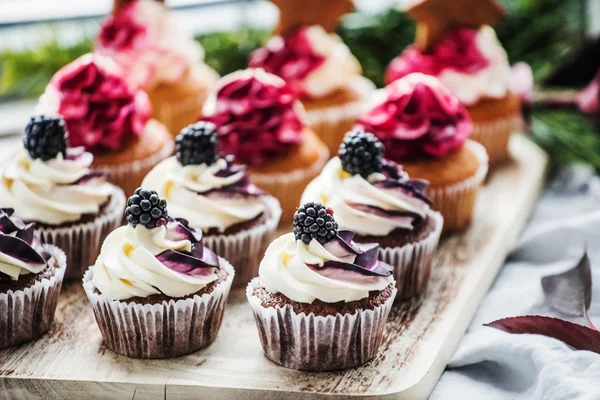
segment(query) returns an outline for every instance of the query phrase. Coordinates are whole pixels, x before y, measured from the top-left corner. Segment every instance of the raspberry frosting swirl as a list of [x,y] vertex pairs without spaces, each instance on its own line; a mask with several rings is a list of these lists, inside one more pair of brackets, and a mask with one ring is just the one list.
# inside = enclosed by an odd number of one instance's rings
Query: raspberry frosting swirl
[[249,66],[253,68],[261,68],[282,78],[302,97],[311,98],[317,98],[326,96],[347,85],[350,77],[362,74],[361,66],[348,48],[337,35],[328,33],[320,26],[301,27],[283,36],[272,37],[263,48],[258,49],[251,54]]
[[271,293],[281,293],[293,301],[304,303],[311,303],[315,300],[331,303],[356,301],[368,297],[370,291],[382,291],[394,281],[392,274],[393,267],[377,260],[378,244],[358,245],[352,241],[355,233],[341,230],[335,239],[323,245],[314,239],[307,245],[295,238],[293,233],[286,234],[273,241],[267,250],[259,268],[259,277],[262,285]]
[[369,108],[358,120],[358,126],[378,137],[384,145],[386,158],[398,162],[408,161],[426,158],[443,158],[446,154],[459,150],[472,132],[472,123],[465,107],[434,77],[416,73],[396,81],[377,92]]
[[386,72],[385,80],[388,84],[409,74],[417,72],[437,77],[464,105],[472,105],[484,98],[503,98],[508,92],[511,73],[507,55],[497,38],[493,28],[484,26],[478,30],[469,28],[461,28],[450,32],[434,47],[430,53],[422,53],[415,47],[409,47],[399,56],[391,62]]
[[36,274],[41,272],[46,266],[50,256],[43,248],[42,244],[38,237],[34,232],[35,228],[34,224],[26,224],[20,219],[13,216],[14,210],[9,208],[0,208],[0,280],[6,279],[17,280],[22,275],[32,273]]
[[192,227],[206,232],[212,228],[222,232],[233,225],[254,219],[265,211],[266,206],[262,199],[263,193],[254,185],[249,183],[244,166],[234,165],[231,159],[221,158],[211,165],[206,164],[182,166],[174,156],[161,162],[147,175],[142,184],[146,188],[156,190],[161,198],[168,201],[170,214],[177,217],[186,219]]
[[123,67],[128,81],[147,90],[152,88],[159,84],[176,82],[185,76],[192,66],[202,62],[204,55],[203,49],[187,32],[183,31],[177,21],[164,5],[156,1],[143,1],[137,0],[129,3],[107,18],[101,28],[95,47],[95,52],[110,57]]
[[302,132],[306,125],[303,108],[291,88],[281,79],[260,69],[247,69],[247,70],[235,72],[221,79],[215,93],[207,101],[204,108],[204,119],[216,124],[220,148],[224,153],[233,155],[238,160],[249,165],[260,165],[275,157],[282,156],[302,142]]
[[24,220],[53,225],[57,225],[81,220],[83,215],[97,215],[102,207],[115,192],[117,188],[106,182],[102,174],[94,173],[90,168],[93,161],[93,155],[84,151],[82,147],[68,149],[66,158],[59,153],[55,158],[45,162],[39,159],[32,159],[24,148],[20,148],[0,172],[0,206],[14,208],[16,216]]
[[413,224],[417,221],[426,218],[430,211],[431,201],[424,195],[428,187],[428,182],[421,180],[411,180],[401,167],[392,161],[384,160],[384,165],[381,172],[373,173],[366,179],[359,175],[351,175],[344,171],[339,158],[334,156],[326,165],[320,175],[308,185],[302,197],[301,204],[311,201],[320,202],[334,210],[336,220],[341,228],[349,229],[361,235],[385,236],[397,229],[414,230]]
[[103,295],[112,300],[122,300],[134,297],[146,297],[160,293],[177,298],[187,296],[200,290],[210,283],[218,280],[217,271],[220,267],[218,256],[203,245],[201,232],[189,227],[186,220],[169,219],[168,224],[152,229],[139,225],[135,228],[129,225],[118,228],[107,237],[102,247],[101,252],[94,266],[93,284]]
[[64,67],[55,74],[38,104],[36,111],[40,113],[60,114],[64,118],[69,134],[70,143],[74,146],[83,146],[89,150],[105,149],[118,150],[131,136],[140,136],[151,115],[151,106],[146,93],[128,84],[122,75],[119,67],[109,59],[98,55],[87,54]]

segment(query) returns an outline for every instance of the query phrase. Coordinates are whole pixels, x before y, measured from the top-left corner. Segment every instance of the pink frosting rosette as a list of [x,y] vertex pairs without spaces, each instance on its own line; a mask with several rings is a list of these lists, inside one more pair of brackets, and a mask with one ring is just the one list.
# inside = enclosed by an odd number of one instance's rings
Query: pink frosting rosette
[[301,132],[305,127],[301,107],[293,90],[282,80],[261,70],[251,69],[231,74],[223,79],[216,92],[214,110],[207,113],[205,119],[218,127],[219,147],[225,153],[234,155],[238,161],[251,165],[261,165],[272,157],[284,155],[302,140]]
[[138,86],[148,89],[162,82],[175,83],[186,75],[193,64],[201,61],[204,55],[201,47],[190,37],[180,30],[176,20],[170,15],[168,10],[160,2],[135,0],[130,2],[108,17],[102,26],[95,47],[95,52],[111,57],[122,66],[129,82]]
[[87,54],[64,67],[55,74],[40,101],[42,108],[49,102],[64,119],[69,133],[69,140],[72,147],[83,146],[88,150],[105,149],[117,150],[133,135],[140,135],[151,115],[151,106],[146,93],[131,86],[123,78],[117,65],[110,60],[96,55]]
[[326,58],[322,55],[316,53],[307,35],[308,31],[306,28],[301,28],[287,34],[285,37],[278,36],[271,38],[264,47],[256,50],[252,53],[249,62],[250,68],[262,68],[266,71],[282,78],[295,90],[300,94],[304,95],[302,88],[302,81],[313,71],[320,67],[325,62]]
[[488,67],[489,61],[480,50],[477,44],[478,29],[462,28],[448,33],[438,44],[434,46],[431,52],[426,54],[421,53],[418,49],[412,46],[408,48],[391,62],[385,74],[385,82],[388,84],[409,74],[417,72],[437,77],[445,68],[467,74],[473,74]]
[[394,82],[378,92],[371,108],[358,119],[358,126],[376,135],[385,146],[386,158],[399,162],[430,158],[443,158],[446,154],[459,150],[472,132],[472,123],[465,107],[434,77],[414,73]]

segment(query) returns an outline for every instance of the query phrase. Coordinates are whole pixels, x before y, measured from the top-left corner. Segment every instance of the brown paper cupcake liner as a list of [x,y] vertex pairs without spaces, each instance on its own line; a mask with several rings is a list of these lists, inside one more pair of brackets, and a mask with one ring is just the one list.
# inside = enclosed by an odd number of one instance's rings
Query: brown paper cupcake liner
[[474,122],[471,139],[476,141],[483,145],[488,154],[490,166],[494,166],[508,159],[509,155],[509,149],[508,144],[512,133],[517,132],[523,128],[523,120],[520,113],[514,113],[514,114],[503,118],[497,119],[487,122]]
[[385,325],[396,294],[396,289],[387,301],[371,310],[361,309],[352,314],[340,314],[328,316],[315,316],[314,314],[296,313],[289,304],[284,307],[263,307],[259,298],[253,295],[255,288],[259,286],[259,278],[255,278],[249,284],[246,291],[248,300],[252,308],[257,325],[262,346],[266,357],[278,364],[288,368],[311,371],[325,371],[346,369],[362,365],[375,357],[380,346]]
[[437,212],[431,212],[428,217],[435,220],[435,229],[425,238],[420,241],[407,244],[401,247],[379,247],[379,259],[382,261],[394,266],[394,276],[398,293],[396,297],[396,301],[409,299],[425,292],[431,275],[433,258],[437,249],[444,222],[442,215]]
[[368,99],[370,94],[376,89],[375,85],[367,79],[361,77],[356,86],[359,92],[363,95],[361,99],[344,104],[325,108],[317,110],[306,111],[306,116],[312,129],[323,142],[327,145],[331,156],[336,155],[339,147],[345,135],[354,125],[364,109],[365,103]]
[[226,260],[219,258],[221,265],[228,274],[226,280],[216,285],[211,293],[184,299],[164,301],[160,304],[138,304],[124,300],[110,300],[97,292],[92,280],[94,271],[92,266],[83,277],[84,289],[91,304],[106,347],[114,352],[131,358],[148,359],[160,359],[177,357],[197,351],[210,345],[215,339],[220,327],[234,275],[234,269]]
[[65,276],[65,280],[81,279],[88,267],[94,264],[104,241],[108,234],[121,225],[126,202],[125,196],[121,190],[116,188],[103,212],[91,222],[77,223],[67,227],[49,227],[37,228],[43,242],[57,246],[65,252],[68,262],[68,267]]
[[282,210],[281,223],[290,222],[298,206],[300,199],[305,188],[314,178],[318,176],[323,167],[329,159],[329,153],[325,147],[318,147],[319,154],[316,160],[311,164],[300,169],[296,169],[289,172],[265,173],[253,173],[249,174],[250,181],[266,192],[278,199]]
[[153,167],[163,160],[169,157],[173,154],[175,146],[174,141],[167,141],[163,147],[157,152],[141,160],[136,160],[131,162],[108,166],[95,167],[96,170],[105,174],[107,180],[119,187],[124,191],[126,196],[132,195],[136,189],[140,186],[143,180]]
[[229,261],[237,269],[233,283],[233,288],[245,287],[251,279],[258,275],[258,269],[265,252],[273,237],[277,229],[281,215],[281,208],[276,198],[268,196],[263,199],[270,214],[266,222],[246,230],[230,235],[212,235],[203,237],[204,245],[213,251],[218,255]]
[[3,348],[31,341],[40,337],[47,332],[52,324],[67,264],[64,252],[57,247],[45,244],[43,248],[57,260],[57,267],[52,277],[42,279],[26,289],[14,291],[10,290],[6,293],[0,293],[0,348]]
[[459,230],[466,228],[470,223],[472,218],[478,192],[488,172],[488,158],[485,148],[479,143],[470,140],[465,143],[474,153],[479,161],[479,167],[474,175],[458,183],[442,187],[429,187],[428,196],[432,200],[436,210],[440,212],[444,219],[444,223],[443,232],[447,232]]

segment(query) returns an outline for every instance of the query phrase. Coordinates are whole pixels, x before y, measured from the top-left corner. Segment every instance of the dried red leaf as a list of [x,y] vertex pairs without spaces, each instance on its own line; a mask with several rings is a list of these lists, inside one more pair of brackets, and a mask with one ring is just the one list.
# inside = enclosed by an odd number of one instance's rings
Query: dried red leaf
[[576,266],[569,270],[560,274],[543,277],[541,282],[546,301],[552,308],[564,314],[572,316],[579,316],[586,315],[591,303],[592,291],[592,279],[590,267],[590,262],[586,251]]
[[563,342],[574,349],[579,350],[585,350],[600,353],[600,332],[581,325],[555,318],[542,316],[521,316],[506,318],[494,321],[485,325],[508,333],[519,334],[536,334],[554,338]]

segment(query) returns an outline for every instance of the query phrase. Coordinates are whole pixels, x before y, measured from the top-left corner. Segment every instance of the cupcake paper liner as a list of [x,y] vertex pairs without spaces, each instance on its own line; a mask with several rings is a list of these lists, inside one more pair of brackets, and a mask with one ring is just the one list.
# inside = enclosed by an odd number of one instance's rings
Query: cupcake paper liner
[[488,122],[473,122],[473,131],[471,138],[484,146],[488,154],[490,166],[494,166],[508,159],[509,153],[508,145],[510,137],[513,132],[517,132],[523,128],[523,120],[520,113],[518,112],[511,115],[500,119],[496,119]]
[[262,346],[266,357],[278,364],[288,368],[311,371],[325,371],[345,369],[355,367],[365,363],[375,357],[380,346],[385,325],[396,294],[396,289],[387,301],[371,310],[358,310],[352,314],[339,314],[327,316],[315,316],[314,314],[296,313],[289,304],[284,307],[263,307],[259,298],[253,295],[254,289],[259,286],[259,278],[255,278],[249,284],[246,291],[248,300],[253,310]]
[[332,156],[336,154],[344,136],[354,125],[361,114],[365,105],[365,102],[376,88],[372,82],[363,77],[359,77],[355,85],[357,89],[363,96],[361,99],[337,106],[326,107],[322,109],[306,111],[306,115],[311,127],[317,135],[327,146]]
[[305,188],[314,178],[318,176],[323,167],[329,159],[329,153],[326,148],[321,146],[319,150],[318,158],[311,164],[304,167],[288,172],[266,173],[249,173],[250,181],[266,192],[278,199],[282,210],[281,222],[288,222],[292,221],[295,211],[298,206],[300,199]]
[[216,285],[211,293],[184,299],[164,301],[160,304],[138,304],[124,300],[110,300],[96,291],[93,281],[93,266],[86,272],[83,278],[84,289],[91,304],[106,347],[114,352],[128,357],[144,359],[159,359],[177,357],[197,351],[210,345],[215,339],[220,327],[234,275],[234,269],[226,260],[219,258],[221,265],[228,274],[226,280]]
[[66,257],[63,251],[57,247],[45,244],[43,248],[57,260],[57,267],[52,277],[43,279],[26,289],[14,291],[10,290],[6,293],[0,293],[0,349],[37,339],[47,332],[52,324],[66,268]]
[[394,266],[394,276],[398,293],[395,300],[406,300],[425,292],[431,275],[432,267],[432,263],[439,241],[444,223],[444,220],[441,214],[437,212],[431,212],[428,217],[434,219],[436,224],[434,230],[425,238],[418,242],[410,243],[400,247],[379,247],[379,259],[382,261]]
[[471,221],[476,201],[478,191],[482,184],[488,172],[488,158],[485,148],[479,143],[470,140],[465,143],[474,153],[479,161],[479,167],[474,175],[462,181],[452,185],[441,187],[430,188],[427,194],[433,202],[436,210],[439,211],[444,218],[444,223],[443,232],[456,231],[467,227]]
[[116,188],[102,214],[98,215],[92,222],[76,223],[67,227],[45,227],[36,229],[44,242],[61,248],[65,252],[68,262],[68,268],[65,276],[65,280],[81,279],[89,265],[93,265],[101,249],[102,244],[109,233],[121,225],[126,202],[125,196],[120,189]]
[[219,235],[204,235],[203,240],[205,246],[212,250],[218,255],[229,261],[236,269],[235,278],[233,282],[233,288],[244,287],[253,278],[258,275],[258,271],[261,260],[277,229],[281,215],[281,208],[276,198],[269,196],[263,199],[270,214],[269,218],[263,223],[246,230],[230,235],[223,234]]
[[159,151],[143,159],[125,163],[107,166],[103,166],[93,167],[98,171],[104,173],[108,181],[120,187],[125,193],[128,196],[132,195],[136,189],[140,186],[144,178],[156,164],[172,155],[174,151],[175,146],[174,142],[169,140],[165,144]]

